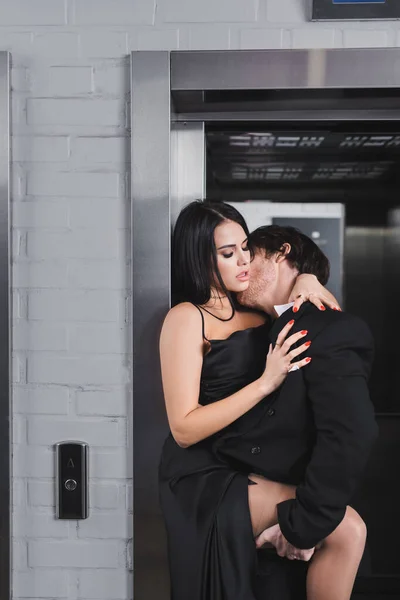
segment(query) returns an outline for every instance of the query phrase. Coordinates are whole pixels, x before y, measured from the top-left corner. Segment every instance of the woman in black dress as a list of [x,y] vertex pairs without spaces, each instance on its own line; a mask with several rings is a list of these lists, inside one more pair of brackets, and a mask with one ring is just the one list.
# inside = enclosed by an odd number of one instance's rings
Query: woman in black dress
[[[268,337],[269,321],[266,315],[245,309],[236,303],[235,294],[247,289],[251,257],[247,244],[248,230],[243,217],[230,205],[195,202],[183,209],[176,223],[173,246],[173,270],[174,292],[179,302],[168,312],[161,331],[160,350],[164,395],[171,432],[164,443],[159,470],[160,499],[167,531],[172,600],[269,600],[257,582],[257,553],[255,537],[277,522],[276,507],[278,503],[295,495],[295,487],[267,480],[222,457],[217,450],[220,441],[246,425],[246,420],[255,408],[279,387],[293,367],[308,368],[306,331],[290,335],[291,321],[282,331],[276,347],[271,349]],[[294,310],[307,298],[322,309],[321,302],[337,309],[336,300],[310,275],[299,275],[292,297],[298,297]],[[293,548],[293,555],[308,562],[315,549],[299,551]],[[312,592],[312,600],[342,597],[327,594],[322,588]]]

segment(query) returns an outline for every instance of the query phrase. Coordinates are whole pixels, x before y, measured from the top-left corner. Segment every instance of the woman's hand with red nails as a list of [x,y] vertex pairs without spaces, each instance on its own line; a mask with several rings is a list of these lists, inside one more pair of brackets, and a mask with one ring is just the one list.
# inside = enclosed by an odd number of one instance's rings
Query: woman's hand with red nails
[[300,274],[297,278],[291,294],[289,298],[289,302],[294,302],[293,312],[297,312],[302,304],[307,301],[313,303],[319,310],[323,310],[327,307],[340,311],[341,309],[335,297],[325,287],[321,285],[315,275],[307,274]]

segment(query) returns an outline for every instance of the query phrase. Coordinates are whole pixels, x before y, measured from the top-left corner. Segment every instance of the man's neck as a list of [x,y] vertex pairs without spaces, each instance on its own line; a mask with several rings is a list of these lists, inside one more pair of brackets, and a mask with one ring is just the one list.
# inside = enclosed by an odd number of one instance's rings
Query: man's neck
[[264,311],[270,314],[274,318],[278,318],[283,311],[281,310],[277,311],[275,307],[283,307],[289,304],[289,299],[296,281],[297,275],[297,271],[291,269],[290,271],[285,274],[284,278],[279,281],[278,287],[281,292],[274,294],[273,298],[268,298],[268,302],[266,302],[266,307],[267,305],[269,310]]

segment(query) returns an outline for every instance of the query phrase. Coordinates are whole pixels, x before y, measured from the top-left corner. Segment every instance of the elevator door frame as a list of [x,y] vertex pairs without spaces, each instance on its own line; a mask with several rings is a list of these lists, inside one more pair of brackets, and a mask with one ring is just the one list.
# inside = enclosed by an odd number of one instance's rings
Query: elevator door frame
[[[225,111],[217,113],[176,114],[173,103],[173,93],[181,91],[261,90],[287,89],[400,88],[400,49],[245,51],[193,51],[189,52],[141,51],[131,53],[131,148],[132,164],[131,179],[132,251],[132,325],[133,361],[131,370],[133,413],[133,496],[134,518],[133,546],[134,598],[164,600],[169,598],[165,534],[158,501],[157,470],[162,443],[168,431],[162,392],[158,352],[158,338],[163,319],[170,308],[170,236],[174,219],[183,205],[191,200],[204,198],[204,129],[206,121],[217,120],[243,121],[254,120],[313,120],[306,111],[243,113]],[[387,119],[400,119],[400,110],[318,112],[318,121],[338,119],[345,121]]]

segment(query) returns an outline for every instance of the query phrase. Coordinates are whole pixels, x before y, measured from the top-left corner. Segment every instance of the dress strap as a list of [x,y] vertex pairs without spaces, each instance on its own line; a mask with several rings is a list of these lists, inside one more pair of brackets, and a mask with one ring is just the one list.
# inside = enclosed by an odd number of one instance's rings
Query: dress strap
[[205,323],[204,319],[203,310],[197,305],[193,303],[193,307],[194,306],[197,308],[200,313],[202,321],[202,333],[203,339],[209,342],[209,341],[205,334]]
[[223,322],[226,322],[231,321],[235,314],[235,310],[233,309],[230,317],[226,319],[219,317],[210,311],[203,307],[202,306],[202,310],[203,310],[215,318]]

